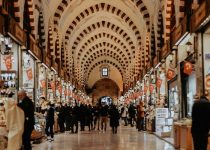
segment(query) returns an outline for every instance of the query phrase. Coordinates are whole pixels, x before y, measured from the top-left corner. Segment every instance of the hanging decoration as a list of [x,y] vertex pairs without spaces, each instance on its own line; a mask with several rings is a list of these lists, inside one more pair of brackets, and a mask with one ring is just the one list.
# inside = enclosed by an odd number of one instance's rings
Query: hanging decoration
[[175,71],[171,69],[168,69],[167,74],[167,79],[170,80],[174,77],[175,73]]
[[183,72],[188,75],[191,75],[193,70],[193,64],[190,62],[186,61],[185,63],[184,61],[184,71]]
[[12,56],[10,55],[6,55],[5,57],[4,55],[4,59],[3,57],[5,65],[7,70],[8,71],[12,69]]
[[47,80],[43,79],[41,81],[40,79],[41,88],[45,88],[46,86],[46,81]]
[[58,90],[61,95],[62,93],[62,87],[60,83],[58,86]]
[[144,86],[144,93],[146,93],[148,88],[148,86]]
[[156,82],[157,89],[158,88],[160,88],[162,83],[162,81],[159,77]]
[[152,93],[154,89],[154,85],[152,84],[151,83],[149,89],[151,94]]
[[55,91],[55,82],[53,81],[51,81],[50,84],[52,91]]
[[26,70],[27,75],[28,79],[28,80],[32,80],[33,79],[33,75],[32,68],[30,68]]

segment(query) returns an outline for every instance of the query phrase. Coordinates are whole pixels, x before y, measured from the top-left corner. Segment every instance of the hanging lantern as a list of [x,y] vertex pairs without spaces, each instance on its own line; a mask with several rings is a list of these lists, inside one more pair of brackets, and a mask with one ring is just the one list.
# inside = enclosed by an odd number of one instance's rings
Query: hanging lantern
[[186,61],[184,64],[184,71],[183,72],[188,75],[191,75],[193,70],[193,64],[190,62]]

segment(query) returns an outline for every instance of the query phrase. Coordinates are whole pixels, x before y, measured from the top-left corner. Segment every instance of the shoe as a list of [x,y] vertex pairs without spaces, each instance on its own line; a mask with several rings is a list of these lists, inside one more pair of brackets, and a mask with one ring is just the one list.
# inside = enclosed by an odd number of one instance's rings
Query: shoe
[[50,141],[52,139],[49,137],[47,137],[47,141]]

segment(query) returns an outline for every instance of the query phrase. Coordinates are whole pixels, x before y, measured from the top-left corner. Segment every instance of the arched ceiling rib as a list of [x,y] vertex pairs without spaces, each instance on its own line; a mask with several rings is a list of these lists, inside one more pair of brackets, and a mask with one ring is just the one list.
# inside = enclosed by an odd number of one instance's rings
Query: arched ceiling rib
[[150,28],[150,24],[151,14],[150,16],[151,7],[147,7],[152,2],[145,2],[148,0],[59,0],[54,3],[58,6],[52,6],[51,10],[54,14],[52,19],[54,24],[54,31],[59,33],[59,34],[64,41],[66,52],[68,55],[67,60],[69,68],[67,69],[77,77],[76,81],[84,82],[84,79],[88,79],[90,72],[98,65],[105,64],[107,63],[115,66],[121,73],[124,79],[133,74],[132,70],[137,69],[136,66],[140,66],[140,61],[141,63],[145,53],[139,50],[145,51],[145,45],[141,45],[141,43],[145,43],[145,38]]
[[[128,33],[127,33],[122,29],[120,27],[113,24],[109,22],[101,21],[103,22],[97,22],[93,24],[92,25],[87,27],[83,30],[80,33],[79,31],[75,37],[77,37],[76,40],[71,40],[71,44],[69,45],[72,45],[71,48],[74,53],[75,48],[76,49],[77,49],[77,45],[82,41],[88,40],[88,38],[97,32],[102,32],[102,30],[105,34],[106,32],[113,35],[114,35],[120,39],[124,39],[122,41],[129,47],[133,54],[134,52],[135,54],[135,49],[136,47],[133,42],[132,40],[132,36],[131,38]],[[137,38],[140,39],[140,37]],[[140,42],[139,43],[140,45]]]
[[[118,47],[120,51],[122,51],[122,54],[126,55],[127,58],[134,58],[134,55],[130,51],[130,47],[127,46],[129,45],[124,44],[124,42],[116,37],[112,35],[105,33],[99,33],[99,34],[91,38],[86,42],[79,47],[78,54],[75,55],[76,60],[81,60],[88,51],[89,50],[91,45],[96,45],[94,44],[99,42],[98,41],[100,42],[99,46],[102,45],[106,46],[106,45],[105,41],[109,41],[111,43],[115,43],[111,45],[113,46],[109,48],[111,49],[115,49],[114,48]],[[125,50],[124,53],[122,50]],[[93,51],[95,50],[93,49],[92,49]],[[97,50],[97,47],[96,48]]]

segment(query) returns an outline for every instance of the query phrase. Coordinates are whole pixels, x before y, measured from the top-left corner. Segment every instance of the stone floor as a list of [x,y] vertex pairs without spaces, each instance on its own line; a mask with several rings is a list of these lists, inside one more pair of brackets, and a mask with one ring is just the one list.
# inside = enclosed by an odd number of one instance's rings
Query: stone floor
[[127,127],[120,127],[118,133],[114,135],[111,133],[110,129],[105,133],[100,132],[96,131],[89,132],[87,131],[81,132],[77,134],[64,133],[55,135],[55,141],[51,142],[45,141],[43,143],[39,144],[34,144],[33,146],[33,150],[175,150],[172,146],[153,135],[145,132],[137,132],[135,128]]

